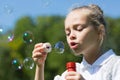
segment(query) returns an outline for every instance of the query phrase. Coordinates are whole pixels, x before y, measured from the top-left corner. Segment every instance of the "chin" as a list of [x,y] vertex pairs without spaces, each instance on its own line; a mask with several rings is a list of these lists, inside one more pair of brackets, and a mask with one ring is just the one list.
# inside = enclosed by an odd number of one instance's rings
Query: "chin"
[[77,56],[79,56],[83,54],[83,51],[72,50],[74,55]]

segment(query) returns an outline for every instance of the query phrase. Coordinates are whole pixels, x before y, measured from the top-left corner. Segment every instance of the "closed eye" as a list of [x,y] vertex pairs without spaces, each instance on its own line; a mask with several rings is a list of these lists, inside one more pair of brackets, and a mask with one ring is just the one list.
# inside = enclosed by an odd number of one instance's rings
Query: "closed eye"
[[81,31],[87,26],[83,24],[84,25],[79,24],[77,25],[75,25],[75,30],[80,31]]
[[66,29],[68,30],[65,30],[66,35],[69,36],[70,34],[70,30]]

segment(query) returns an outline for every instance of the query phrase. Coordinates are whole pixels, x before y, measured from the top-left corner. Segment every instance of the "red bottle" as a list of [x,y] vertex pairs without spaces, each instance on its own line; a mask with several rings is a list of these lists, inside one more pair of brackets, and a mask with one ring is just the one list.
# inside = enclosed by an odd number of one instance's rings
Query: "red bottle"
[[66,67],[69,73],[70,70],[71,71],[76,71],[76,66],[75,62],[68,62],[66,65]]

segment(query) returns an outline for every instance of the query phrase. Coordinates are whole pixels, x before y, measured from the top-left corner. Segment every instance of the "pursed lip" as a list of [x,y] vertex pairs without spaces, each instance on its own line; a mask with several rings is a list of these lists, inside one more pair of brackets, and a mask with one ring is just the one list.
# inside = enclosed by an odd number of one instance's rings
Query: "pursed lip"
[[70,42],[70,47],[71,49],[75,49],[79,47],[78,46],[79,44],[75,42]]

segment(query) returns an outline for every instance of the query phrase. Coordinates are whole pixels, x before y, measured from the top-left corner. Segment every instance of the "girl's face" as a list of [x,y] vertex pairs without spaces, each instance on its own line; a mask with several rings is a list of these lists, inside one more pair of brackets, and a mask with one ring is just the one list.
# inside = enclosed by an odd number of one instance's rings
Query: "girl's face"
[[97,29],[93,26],[88,24],[90,22],[87,22],[87,18],[86,13],[84,10],[75,10],[71,12],[67,15],[65,22],[65,30],[67,41],[70,47],[75,54],[75,55],[84,54],[90,53],[93,52],[94,48],[95,50],[97,46],[98,48],[99,42],[99,33]]

